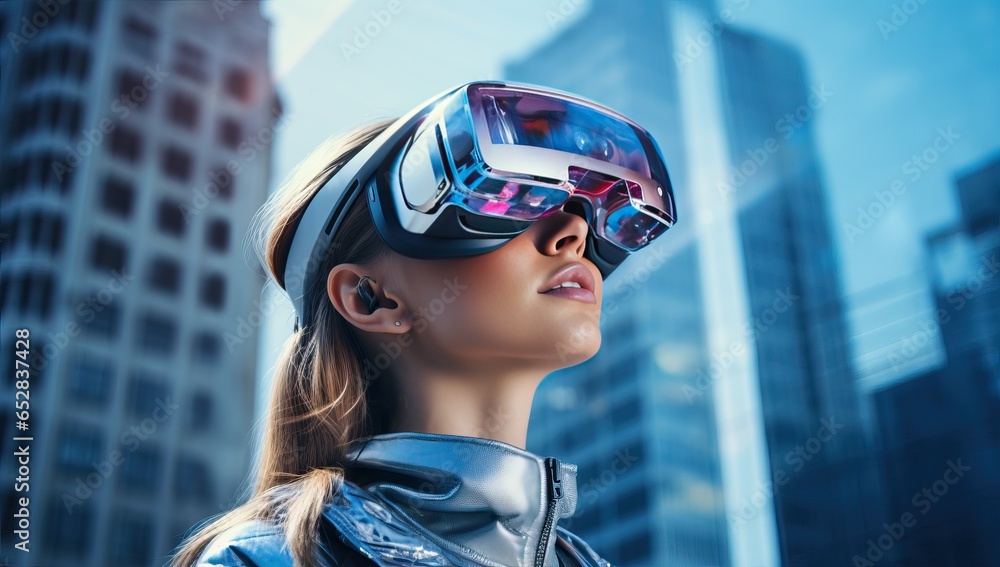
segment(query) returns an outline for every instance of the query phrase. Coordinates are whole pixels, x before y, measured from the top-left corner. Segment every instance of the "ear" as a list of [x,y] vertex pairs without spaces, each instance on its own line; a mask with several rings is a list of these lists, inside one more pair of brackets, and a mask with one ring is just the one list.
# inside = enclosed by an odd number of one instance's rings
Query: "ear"
[[[400,297],[388,290],[382,272],[377,267],[354,264],[338,264],[332,268],[327,277],[327,295],[336,310],[351,324],[359,329],[372,333],[403,334],[411,329],[407,308]],[[368,275],[379,283],[368,280],[365,285],[370,285],[374,295],[378,300],[378,305],[372,314],[368,312],[368,306],[358,292],[358,283],[363,275]],[[395,326],[397,321],[401,322],[399,326]]]

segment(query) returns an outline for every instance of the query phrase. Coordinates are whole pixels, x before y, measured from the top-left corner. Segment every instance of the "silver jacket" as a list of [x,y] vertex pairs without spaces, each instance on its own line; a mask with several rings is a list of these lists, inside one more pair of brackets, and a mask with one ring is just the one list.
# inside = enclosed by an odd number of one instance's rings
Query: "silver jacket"
[[[573,515],[577,503],[576,466],[551,457],[543,458],[504,442],[471,437],[406,432],[379,435],[355,442],[349,450],[344,485],[333,500],[324,506],[321,524],[321,563],[329,566],[366,565],[429,567],[433,566],[546,567],[611,567],[580,538],[558,525],[559,520]],[[245,523],[216,537],[199,558],[198,564],[241,567],[293,566],[282,532],[273,524],[258,521]]]

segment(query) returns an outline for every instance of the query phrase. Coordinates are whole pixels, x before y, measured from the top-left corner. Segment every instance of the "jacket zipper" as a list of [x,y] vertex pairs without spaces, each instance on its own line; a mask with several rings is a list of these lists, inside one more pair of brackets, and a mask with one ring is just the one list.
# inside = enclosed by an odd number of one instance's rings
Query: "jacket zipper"
[[556,516],[557,502],[562,496],[562,491],[560,474],[560,463],[558,459],[553,457],[546,457],[545,462],[545,467],[547,486],[548,507],[534,562],[534,567],[544,567],[548,544]]

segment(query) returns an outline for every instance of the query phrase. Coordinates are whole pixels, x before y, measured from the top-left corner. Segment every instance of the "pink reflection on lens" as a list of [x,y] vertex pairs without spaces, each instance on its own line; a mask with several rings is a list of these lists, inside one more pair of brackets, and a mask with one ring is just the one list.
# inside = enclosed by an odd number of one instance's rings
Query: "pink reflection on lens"
[[480,207],[480,212],[490,214],[501,215],[505,213],[510,207],[509,203],[506,202],[490,200]]
[[514,196],[519,192],[520,188],[519,184],[514,182],[507,182],[502,189],[498,196],[499,198],[504,199],[508,199]]

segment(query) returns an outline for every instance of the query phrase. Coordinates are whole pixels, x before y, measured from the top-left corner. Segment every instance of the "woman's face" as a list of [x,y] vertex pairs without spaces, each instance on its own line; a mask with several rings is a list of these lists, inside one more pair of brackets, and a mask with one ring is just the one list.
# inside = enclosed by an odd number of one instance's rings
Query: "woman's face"
[[[481,364],[506,365],[513,369],[555,369],[574,365],[592,357],[602,344],[599,326],[603,284],[600,272],[592,262],[584,257],[588,225],[580,216],[560,211],[534,223],[525,231],[497,250],[477,256],[437,260],[412,259],[393,253],[384,276],[390,284],[381,288],[402,300],[410,317],[412,345],[420,345],[420,354],[436,361],[451,360],[462,366]],[[547,291],[556,284],[565,281],[578,282],[579,288],[572,286],[556,291]]]

